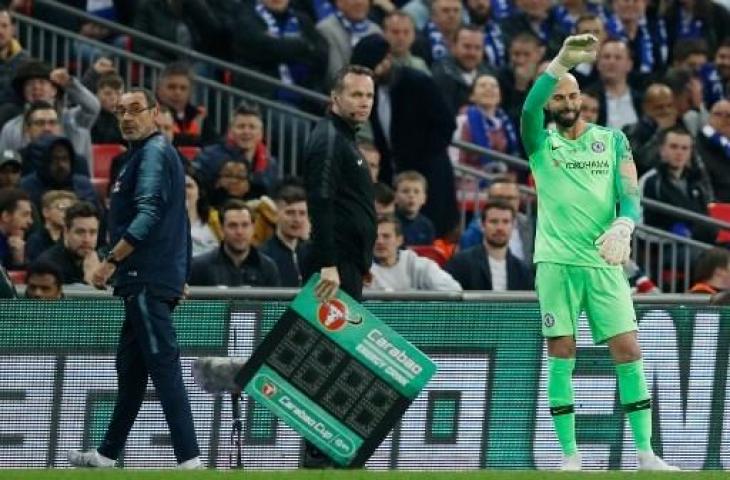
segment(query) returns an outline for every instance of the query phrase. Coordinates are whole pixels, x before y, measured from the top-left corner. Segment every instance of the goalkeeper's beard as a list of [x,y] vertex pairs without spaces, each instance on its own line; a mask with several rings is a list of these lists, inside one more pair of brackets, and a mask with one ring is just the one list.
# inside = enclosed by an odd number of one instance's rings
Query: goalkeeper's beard
[[[578,120],[579,116],[579,110],[575,109],[565,109],[553,113],[553,118],[556,123],[559,127],[567,129],[573,127]],[[566,116],[567,113],[572,113],[572,116]]]

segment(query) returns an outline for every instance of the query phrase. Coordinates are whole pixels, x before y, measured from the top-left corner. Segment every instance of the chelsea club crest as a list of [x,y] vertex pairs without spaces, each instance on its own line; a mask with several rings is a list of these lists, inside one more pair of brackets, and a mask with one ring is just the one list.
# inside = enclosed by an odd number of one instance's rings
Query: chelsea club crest
[[605,150],[605,146],[603,142],[597,141],[592,143],[591,148],[593,152],[599,154],[604,152]]

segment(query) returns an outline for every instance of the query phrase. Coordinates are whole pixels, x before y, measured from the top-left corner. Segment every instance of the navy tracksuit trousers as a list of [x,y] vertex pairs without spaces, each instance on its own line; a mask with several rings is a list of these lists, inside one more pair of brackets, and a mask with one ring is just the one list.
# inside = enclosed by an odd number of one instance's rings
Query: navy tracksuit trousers
[[176,301],[155,296],[144,288],[140,292],[124,297],[125,318],[122,329],[116,357],[116,367],[118,378],[118,394],[112,417],[103,441],[98,449],[99,453],[109,458],[117,459],[126,442],[127,438],[144,399],[149,377],[151,378],[160,401],[170,431],[174,452],[179,463],[200,455],[195,433],[190,405],[182,377],[179,348],[171,317]]

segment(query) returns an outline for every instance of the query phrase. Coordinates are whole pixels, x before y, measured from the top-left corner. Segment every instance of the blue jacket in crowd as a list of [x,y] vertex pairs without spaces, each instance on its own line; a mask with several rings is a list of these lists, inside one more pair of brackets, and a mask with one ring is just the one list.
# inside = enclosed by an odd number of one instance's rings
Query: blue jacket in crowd
[[109,217],[109,230],[112,247],[122,238],[135,247],[133,253],[121,262],[114,276],[115,295],[124,296],[137,293],[145,288],[152,294],[167,298],[180,298],[189,275],[191,260],[191,247],[190,228],[185,203],[184,165],[174,148],[159,132],[143,140],[132,142],[128,161],[122,169],[112,189]]

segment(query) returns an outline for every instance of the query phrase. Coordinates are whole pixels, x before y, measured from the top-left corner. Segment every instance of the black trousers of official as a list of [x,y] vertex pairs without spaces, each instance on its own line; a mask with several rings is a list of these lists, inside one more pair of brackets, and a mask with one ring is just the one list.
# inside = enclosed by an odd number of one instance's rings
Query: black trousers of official
[[173,448],[178,463],[200,456],[188,396],[183,382],[178,343],[171,317],[176,301],[158,297],[149,293],[146,288],[140,292],[124,297],[125,316],[116,357],[116,368],[118,376],[118,393],[112,418],[103,441],[98,449],[99,453],[109,458],[117,459],[123,448],[144,399],[149,377],[152,379],[170,431]]
[[[346,293],[356,301],[361,302],[363,297],[363,274],[359,267],[355,264],[350,262],[342,262],[337,265],[338,273],[340,277],[340,289]],[[322,468],[331,467],[334,465],[329,458],[325,456],[322,452],[309,442],[305,440],[304,451],[304,457],[302,463],[303,468]],[[318,273],[321,269],[317,268],[316,270],[307,271],[305,275],[307,279],[314,273]]]

